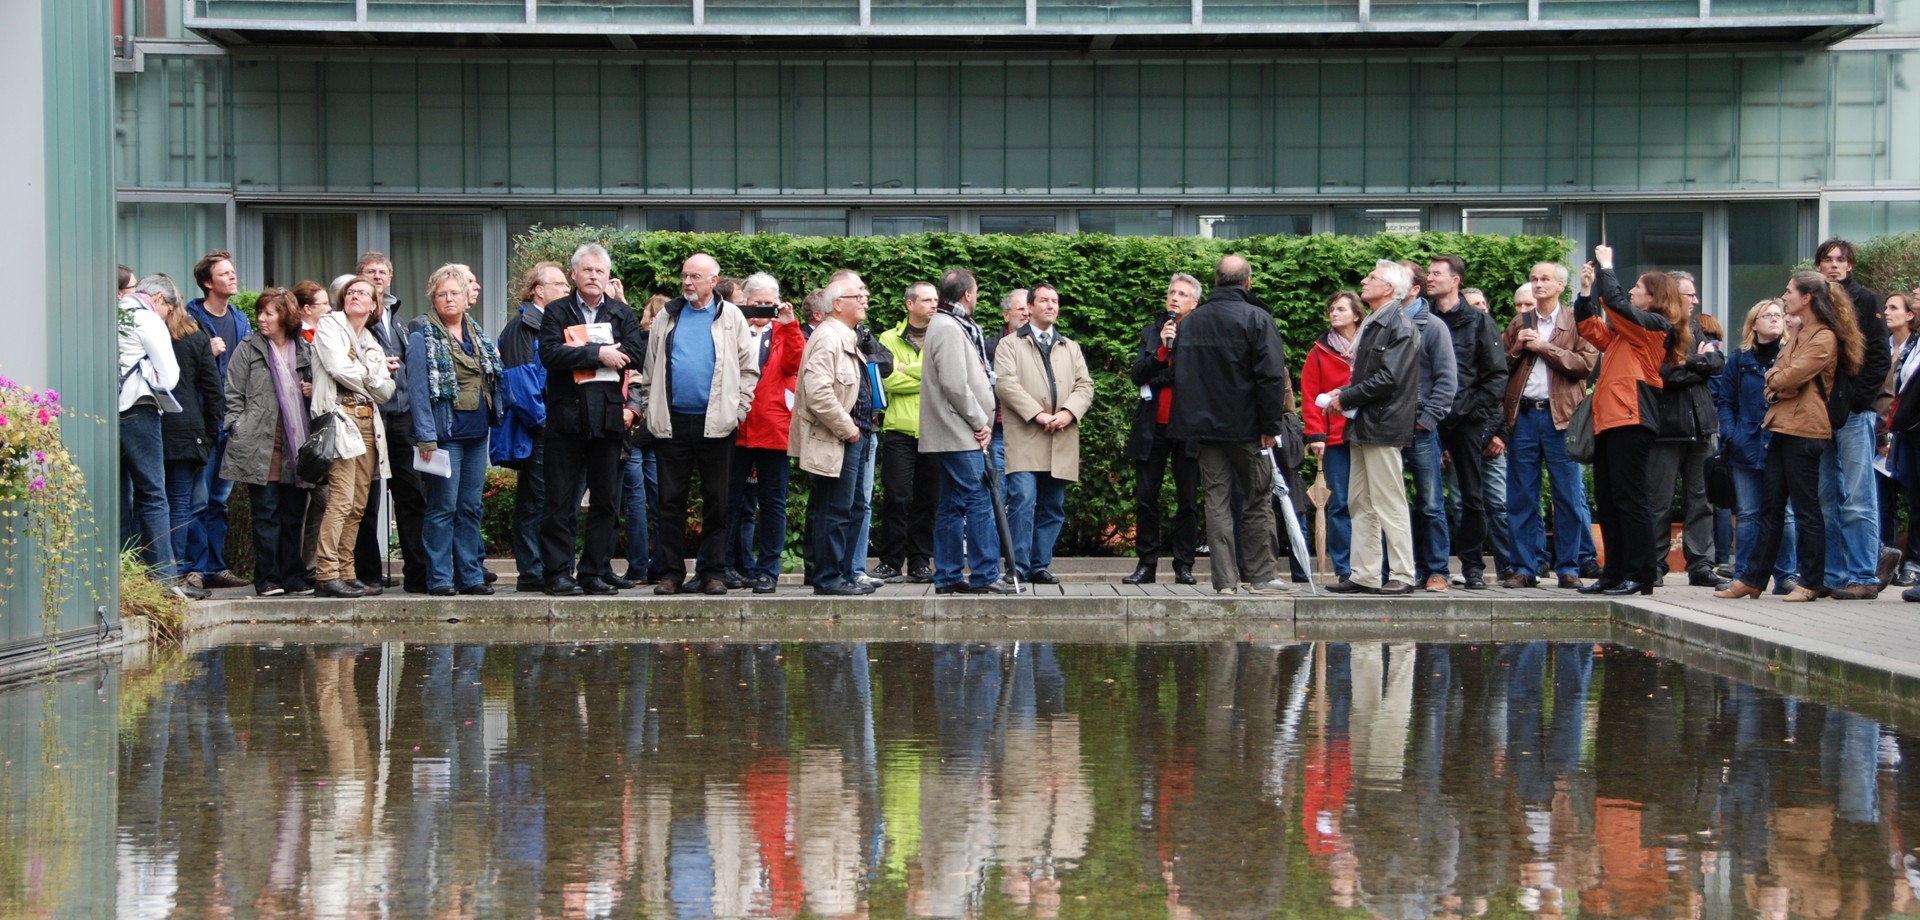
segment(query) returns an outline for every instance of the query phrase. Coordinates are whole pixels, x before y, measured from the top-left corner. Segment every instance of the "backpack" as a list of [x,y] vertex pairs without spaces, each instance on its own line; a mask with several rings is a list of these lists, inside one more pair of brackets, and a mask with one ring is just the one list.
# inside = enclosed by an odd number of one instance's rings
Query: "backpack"
[[1853,391],[1853,375],[1845,372],[1836,361],[1834,386],[1830,392],[1818,376],[1813,378],[1818,392],[1826,406],[1831,430],[1836,433],[1846,424],[1852,414],[1850,404]]

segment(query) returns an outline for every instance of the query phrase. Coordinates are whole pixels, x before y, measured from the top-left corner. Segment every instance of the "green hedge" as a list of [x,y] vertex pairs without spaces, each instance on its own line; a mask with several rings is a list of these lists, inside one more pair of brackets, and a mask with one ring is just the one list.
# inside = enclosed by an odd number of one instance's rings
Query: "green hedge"
[[[909,282],[937,279],[950,266],[967,267],[981,280],[981,323],[991,330],[1001,325],[996,304],[1006,291],[1044,281],[1058,287],[1062,300],[1061,327],[1083,345],[1099,397],[1082,428],[1082,480],[1068,495],[1068,518],[1059,549],[1062,554],[1130,553],[1132,469],[1124,450],[1137,392],[1126,377],[1144,324],[1163,313],[1168,277],[1183,270],[1209,284],[1216,259],[1229,252],[1244,254],[1254,263],[1253,291],[1270,305],[1286,340],[1296,381],[1302,357],[1325,326],[1323,304],[1337,289],[1354,288],[1378,258],[1425,260],[1434,254],[1455,253],[1468,262],[1467,284],[1485,289],[1503,324],[1511,311],[1511,295],[1537,261],[1563,261],[1571,243],[1558,238],[1428,233],[1419,235],[1266,237],[1229,241],[1188,238],[1045,235],[1028,236],[931,234],[898,237],[793,237],[782,235],[646,233],[575,227],[535,230],[515,240],[514,278],[535,260],[566,262],[582,241],[605,244],[636,306],[653,293],[676,294],[681,264],[694,252],[710,252],[729,276],[765,271],[779,279],[787,298],[794,301],[843,266],[860,272],[874,294],[869,322],[878,330],[899,323],[904,315],[903,292]],[[805,490],[804,477],[795,477],[796,491]]]

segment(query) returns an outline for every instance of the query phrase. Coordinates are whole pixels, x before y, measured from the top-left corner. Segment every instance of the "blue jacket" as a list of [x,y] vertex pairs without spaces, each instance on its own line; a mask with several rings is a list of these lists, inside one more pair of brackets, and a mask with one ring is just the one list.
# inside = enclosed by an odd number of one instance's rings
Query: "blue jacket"
[[[425,324],[421,324],[409,331],[403,367],[413,397],[411,406],[412,430],[415,441],[443,444],[449,440],[453,422],[453,404],[451,400],[430,398],[428,365],[432,362],[427,352]],[[490,400],[489,424],[496,427],[507,413],[505,393],[493,393]]]
[[1720,424],[1720,435],[1726,442],[1733,461],[1741,468],[1756,470],[1763,468],[1771,433],[1761,427],[1769,408],[1765,394],[1768,365],[1762,365],[1752,350],[1741,350],[1730,356],[1723,371],[1711,379],[1711,388]]
[[523,302],[517,315],[506,323],[497,340],[504,370],[503,391],[509,410],[493,428],[490,444],[490,459],[493,465],[516,468],[531,456],[535,439],[541,437],[547,418],[545,391],[548,372],[539,359],[539,331],[544,317],[541,309]]
[[[229,304],[229,315],[234,317],[238,331],[235,341],[226,342],[226,350],[216,357],[216,366],[219,378],[223,383],[227,378],[229,362],[239,341],[251,336],[253,329],[248,314]],[[220,336],[213,324],[213,317],[205,308],[203,298],[195,298],[187,303],[186,310],[207,333],[210,338]]]

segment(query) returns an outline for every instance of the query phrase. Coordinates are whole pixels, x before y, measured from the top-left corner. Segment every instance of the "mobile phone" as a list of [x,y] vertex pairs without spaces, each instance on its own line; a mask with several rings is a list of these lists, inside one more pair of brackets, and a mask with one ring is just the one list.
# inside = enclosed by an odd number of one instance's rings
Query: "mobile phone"
[[774,319],[779,309],[777,305],[769,305],[761,306],[749,305],[742,308],[747,318]]

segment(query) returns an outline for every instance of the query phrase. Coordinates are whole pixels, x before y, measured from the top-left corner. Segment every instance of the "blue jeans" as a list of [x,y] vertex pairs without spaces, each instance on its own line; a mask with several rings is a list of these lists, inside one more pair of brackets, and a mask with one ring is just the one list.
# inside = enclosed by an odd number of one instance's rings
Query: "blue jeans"
[[1322,467],[1329,496],[1325,504],[1327,550],[1336,576],[1344,581],[1351,573],[1352,524],[1348,503],[1351,452],[1349,447],[1343,444],[1327,447],[1321,459]]
[[450,454],[452,476],[423,475],[428,507],[422,534],[427,564],[428,589],[453,587],[463,589],[484,584],[484,549],[481,536],[484,478],[488,462],[488,438],[482,437],[465,441],[443,442],[439,446]]
[[1554,513],[1553,571],[1560,575],[1577,575],[1591,543],[1591,525],[1581,466],[1566,455],[1564,433],[1554,427],[1551,409],[1521,408],[1515,422],[1510,438],[1507,485],[1509,529],[1512,541],[1516,574],[1537,577],[1539,561],[1546,556],[1546,536],[1539,500],[1542,470],[1549,477]]
[[1517,556],[1508,517],[1508,454],[1503,452],[1499,457],[1483,458],[1483,488],[1488,538],[1494,558],[1496,572],[1511,571],[1517,567]]
[[872,432],[863,432],[859,442],[844,445],[842,466],[840,476],[813,475],[810,501],[819,503],[815,524],[812,571],[816,590],[850,584],[857,577],[854,556],[861,519],[870,518],[868,501],[860,486],[865,477]]
[[1023,580],[1037,570],[1050,569],[1055,546],[1064,523],[1064,499],[1068,482],[1043,472],[1014,472],[1007,475],[1009,498],[1009,524],[1014,540],[1013,555],[1015,570]]
[[141,405],[120,414],[120,454],[124,491],[121,520],[122,545],[137,549],[143,562],[152,566],[161,579],[173,579],[178,570],[169,529],[171,523],[166,481],[162,427],[159,410],[151,405]]
[[[999,579],[999,539],[990,499],[983,479],[986,457],[979,451],[938,452],[941,474],[940,497],[935,516],[934,549],[934,582],[937,588],[967,583],[976,588],[990,584]],[[971,580],[964,575],[963,566],[971,571]]]
[[790,465],[785,450],[736,448],[733,511],[729,539],[729,557],[736,571],[750,579],[763,576],[778,578],[787,525],[787,497]]
[[1834,588],[1862,584],[1878,585],[1877,566],[1880,549],[1877,488],[1871,463],[1875,456],[1876,413],[1869,411],[1854,414],[1835,435],[1822,455],[1820,473],[1820,502],[1826,518],[1826,586]]
[[872,524],[871,512],[876,460],[880,439],[878,431],[862,431],[862,443],[865,447],[866,455],[860,489],[867,511],[857,522],[858,528],[853,551],[853,570],[857,576],[866,576]]
[[544,564],[539,543],[539,533],[545,505],[544,437],[533,437],[531,454],[519,466],[513,515],[512,549],[516,561],[517,581],[525,584],[536,585],[544,582]]
[[191,543],[194,521],[199,509],[195,504],[196,493],[202,494],[203,466],[200,461],[182,460],[165,461],[165,478],[169,515],[169,530],[173,553],[178,571],[168,574],[184,577],[191,571],[190,562],[198,555]]
[[1416,580],[1422,582],[1432,575],[1448,576],[1451,551],[1448,522],[1445,511],[1441,472],[1441,446],[1438,432],[1422,432],[1415,430],[1413,444],[1403,451],[1405,465],[1411,471],[1414,481],[1414,502],[1411,508]]
[[219,573],[229,569],[224,554],[228,528],[228,504],[234,484],[220,477],[219,472],[227,448],[228,436],[223,432],[216,440],[203,473],[203,492],[196,494],[196,500],[204,503],[204,508],[199,515],[196,532],[190,539],[191,545],[201,548],[200,556],[185,563],[186,571],[206,573]]
[[650,535],[653,524],[650,509],[657,507],[657,478],[648,474],[653,472],[652,452],[633,447],[629,452],[622,469],[622,493],[621,506],[627,543],[628,575],[637,579],[650,579],[659,575],[659,568],[654,565]]
[[996,423],[991,436],[991,448],[995,468],[1001,475],[1004,482],[1005,477],[1005,447],[1003,427]]
[[[1735,567],[1736,577],[1742,577],[1747,572],[1753,546],[1758,541],[1762,515],[1764,470],[1747,468],[1735,465],[1732,470],[1736,494]],[[1791,505],[1787,509],[1774,569],[1774,578],[1778,582],[1797,573],[1797,534]]]

